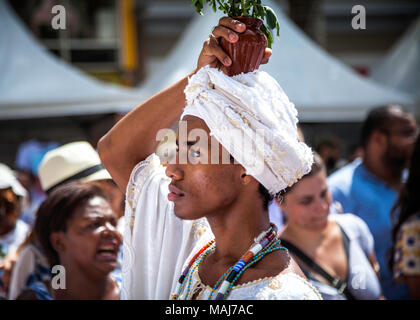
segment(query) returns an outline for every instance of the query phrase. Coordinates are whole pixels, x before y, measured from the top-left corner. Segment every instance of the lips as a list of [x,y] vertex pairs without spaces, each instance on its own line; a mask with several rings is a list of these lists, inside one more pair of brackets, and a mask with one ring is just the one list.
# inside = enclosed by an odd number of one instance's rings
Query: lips
[[170,193],[168,195],[168,200],[171,201],[175,201],[180,199],[184,197],[185,195],[182,191],[173,185],[172,184],[168,186],[168,188]]
[[118,241],[108,241],[108,242],[101,244],[96,253],[99,260],[106,262],[116,262],[117,260],[119,249]]

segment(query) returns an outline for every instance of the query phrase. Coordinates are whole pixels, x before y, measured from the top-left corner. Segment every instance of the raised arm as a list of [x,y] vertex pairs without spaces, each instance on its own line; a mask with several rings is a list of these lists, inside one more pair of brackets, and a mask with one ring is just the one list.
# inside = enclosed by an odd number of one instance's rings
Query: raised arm
[[[219,38],[222,37],[232,43],[238,40],[236,32],[245,32],[245,25],[236,20],[225,17],[219,20],[219,25],[214,28],[209,38],[205,41],[197,63],[197,69],[170,87],[159,92],[138,106],[121,119],[98,143],[98,151],[102,162],[122,191],[125,192],[129,177],[134,166],[155,151],[159,143],[156,139],[156,134],[160,129],[169,128],[179,119],[185,105],[185,99],[184,90],[188,82],[188,77],[207,64],[220,69],[231,64],[231,60],[219,45]],[[269,59],[270,52],[267,52],[265,62]]]

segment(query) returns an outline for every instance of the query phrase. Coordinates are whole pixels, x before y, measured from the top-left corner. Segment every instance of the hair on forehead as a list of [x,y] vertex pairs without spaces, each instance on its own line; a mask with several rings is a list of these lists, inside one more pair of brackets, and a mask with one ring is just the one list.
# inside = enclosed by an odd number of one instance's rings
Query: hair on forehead
[[303,176],[298,182],[282,191],[281,193],[284,194],[292,190],[295,185],[306,178],[313,176],[322,171],[326,172],[326,168],[324,163],[322,159],[318,153],[314,152],[313,153],[313,163],[310,172]]

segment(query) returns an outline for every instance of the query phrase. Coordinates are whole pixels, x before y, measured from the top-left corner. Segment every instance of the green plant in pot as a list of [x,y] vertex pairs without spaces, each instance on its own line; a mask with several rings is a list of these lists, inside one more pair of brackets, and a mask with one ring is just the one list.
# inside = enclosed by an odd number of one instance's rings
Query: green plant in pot
[[226,52],[232,58],[232,63],[227,72],[229,76],[250,72],[258,68],[263,58],[265,49],[268,45],[270,49],[274,38],[270,30],[276,29],[277,36],[279,36],[279,22],[274,12],[270,7],[262,5],[261,0],[192,0],[192,5],[199,14],[203,15],[202,10],[206,2],[212,8],[214,12],[221,11],[228,16],[232,18],[240,21],[246,25],[246,31],[240,34],[237,42],[231,43],[221,38],[221,45]]

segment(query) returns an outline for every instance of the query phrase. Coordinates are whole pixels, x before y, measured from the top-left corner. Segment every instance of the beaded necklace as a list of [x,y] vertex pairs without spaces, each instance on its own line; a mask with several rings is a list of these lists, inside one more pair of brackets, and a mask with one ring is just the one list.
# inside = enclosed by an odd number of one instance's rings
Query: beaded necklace
[[[187,266],[182,273],[178,281],[177,285],[175,289],[175,293],[171,293],[171,299],[175,301],[178,297],[183,288],[184,281],[190,269],[193,265],[196,260],[203,252],[214,244],[215,240],[214,239],[209,242],[194,255],[189,262]],[[202,256],[201,260],[204,258]],[[206,256],[209,253],[207,252]]]
[[[254,243],[250,248],[239,260],[236,264],[228,269],[219,279],[214,286],[209,297],[210,300],[222,280],[223,280],[222,284],[219,289],[216,296],[216,300],[226,299],[234,285],[245,270],[260,260],[267,254],[277,250],[288,250],[280,245],[281,241],[275,238],[277,234],[277,228],[274,224],[270,223],[270,228],[262,233],[254,239]],[[175,291],[171,296],[172,300],[177,300],[186,283],[186,293],[183,295],[184,299],[188,297],[191,291],[192,277],[195,271],[198,271],[199,266],[207,255],[215,250],[215,242],[213,239],[194,255],[182,273],[178,281]],[[186,278],[188,274],[188,280]]]

